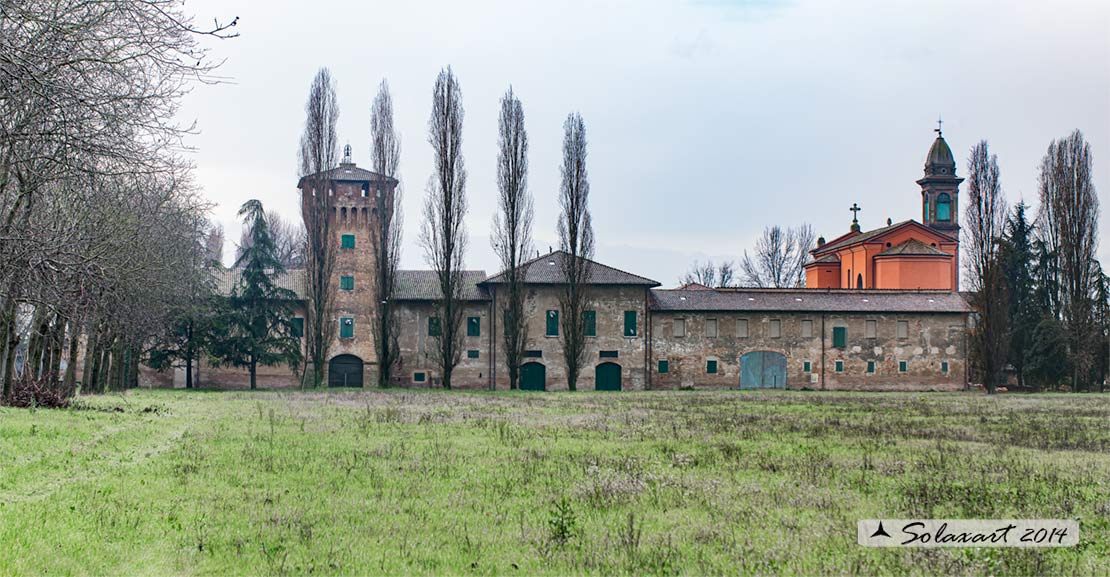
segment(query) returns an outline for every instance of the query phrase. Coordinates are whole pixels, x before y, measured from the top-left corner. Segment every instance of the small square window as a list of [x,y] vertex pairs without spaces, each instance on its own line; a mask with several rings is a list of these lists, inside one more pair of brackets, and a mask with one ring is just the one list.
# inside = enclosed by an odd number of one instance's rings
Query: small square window
[[624,311],[624,337],[633,337],[637,335],[637,311]]
[[599,358],[619,358],[619,351],[613,350],[608,350],[606,351],[599,351]]
[[801,320],[801,336],[804,338],[811,338],[813,335],[813,321],[808,319]]
[[874,374],[876,369],[875,361],[868,361],[867,364],[867,373],[872,374]]
[[897,328],[897,338],[902,339],[908,338],[908,321],[901,320],[897,322],[896,326]]
[[711,359],[706,361],[706,370],[707,374],[717,374],[718,370],[718,360]]
[[354,289],[354,276],[341,276],[340,290],[344,290],[349,291]]
[[941,372],[945,374],[949,373],[949,363],[946,361],[942,361],[941,366]]
[[804,361],[803,364],[803,371],[807,373],[811,372],[812,367],[811,366],[811,362],[809,361]]
[[545,335],[549,337],[559,336],[559,311],[555,310],[548,310],[546,313]]
[[685,319],[674,319],[673,328],[673,336],[677,338],[678,337],[684,337],[686,334],[686,326]]
[[480,317],[467,317],[467,337],[477,337],[481,335],[480,324]]
[[781,320],[777,319],[771,319],[769,325],[769,332],[771,338],[781,338],[782,334]]
[[341,249],[355,249],[355,236],[352,234],[345,234],[341,236]]
[[835,372],[840,373],[842,373],[844,365],[843,366],[843,361],[839,360],[837,360],[834,365],[835,367]]
[[439,317],[428,317],[428,336],[435,337],[441,336],[442,332],[441,323]]
[[877,338],[877,320],[865,320],[865,338],[872,339]]
[[712,338],[716,338],[718,335],[718,324],[716,319],[706,319],[706,337]]
[[596,311],[592,310],[587,310],[582,312],[583,328],[584,335],[588,337],[596,337]]
[[669,360],[658,360],[658,373],[665,374],[669,373]]
[[899,372],[903,373],[907,372],[908,368],[908,364],[907,361],[899,361]]
[[353,329],[354,319],[345,317],[340,319],[340,338],[353,338]]
[[736,327],[736,336],[739,338],[747,338],[749,335],[749,328],[747,319],[738,319]]
[[846,347],[847,331],[847,327],[833,327],[833,347],[840,348]]
[[467,358],[471,359],[475,359],[479,358],[480,352],[479,354],[479,350],[468,350],[467,353]]
[[419,383],[426,382],[426,373],[422,372],[414,372],[413,375],[413,381]]

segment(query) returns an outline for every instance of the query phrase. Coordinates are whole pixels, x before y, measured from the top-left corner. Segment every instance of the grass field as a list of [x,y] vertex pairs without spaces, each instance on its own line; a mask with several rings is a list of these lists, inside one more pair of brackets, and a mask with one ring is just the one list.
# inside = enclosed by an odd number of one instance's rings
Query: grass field
[[[460,393],[411,391],[320,393],[142,391],[82,399],[80,410],[0,410],[0,575],[59,574],[402,574],[512,575],[565,574],[1103,574],[1110,572],[1110,395],[1025,395],[682,392],[606,393]],[[876,517],[1081,518],[1080,546],[1056,549],[864,549],[855,544],[856,520]]]

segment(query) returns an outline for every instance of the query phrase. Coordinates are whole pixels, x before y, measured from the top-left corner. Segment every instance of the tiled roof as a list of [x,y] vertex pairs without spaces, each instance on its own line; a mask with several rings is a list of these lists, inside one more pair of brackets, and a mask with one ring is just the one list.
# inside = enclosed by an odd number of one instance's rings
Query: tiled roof
[[[277,277],[275,284],[281,288],[293,291],[299,299],[305,299],[307,294],[304,269],[292,269]],[[229,296],[233,288],[240,283],[242,269],[226,269],[213,270],[216,292],[224,296]]]
[[955,312],[963,313],[971,311],[969,304],[961,294],[947,291],[937,291],[814,289],[719,289],[711,291],[667,290],[656,289],[652,291],[652,306],[654,310],[671,311],[736,311],[859,312],[913,312],[932,313]]
[[[369,182],[367,181],[380,182],[396,182],[396,180],[381,174],[361,168],[353,164],[341,164],[341,165],[326,172],[329,178],[334,181]],[[300,187],[307,175],[298,180],[298,187]]]
[[840,264],[840,259],[838,255],[834,253],[832,253],[816,259],[811,261],[807,264]]
[[910,239],[900,244],[887,249],[877,254],[878,257],[887,256],[934,256],[951,257],[952,255],[948,254],[936,247],[928,245],[923,242],[916,239]]
[[[829,251],[842,248],[860,243],[867,242],[881,235],[895,230],[902,227],[912,225],[929,228],[911,219],[859,234],[838,239],[817,248],[810,252],[814,254],[824,254]],[[930,230],[943,237],[949,236],[943,232],[930,228]]]
[[[525,270],[524,281],[529,284],[565,284],[562,263],[566,258],[571,258],[567,252],[557,250],[529,261],[521,265]],[[658,282],[586,259],[582,259],[590,265],[590,284],[599,285],[635,285],[651,287],[660,286]],[[507,272],[503,272],[485,280],[484,283],[497,284],[507,283]]]
[[[441,296],[438,279],[435,272],[431,270],[397,270],[395,293],[395,300],[412,301],[431,301],[438,300]],[[485,271],[478,270],[462,271],[463,291],[461,300],[470,301],[482,301],[489,300],[489,295],[479,284],[486,276]]]

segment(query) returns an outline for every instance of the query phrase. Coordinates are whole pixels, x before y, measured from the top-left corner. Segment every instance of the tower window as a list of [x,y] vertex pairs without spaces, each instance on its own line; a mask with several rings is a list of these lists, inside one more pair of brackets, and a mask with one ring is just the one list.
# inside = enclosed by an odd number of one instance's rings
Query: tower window
[[349,291],[354,289],[354,276],[341,276],[340,290],[344,290]]
[[355,236],[352,234],[345,234],[341,236],[341,249],[355,249]]
[[936,217],[938,221],[944,221],[946,222],[951,220],[951,197],[946,193],[942,193],[937,197],[936,210]]

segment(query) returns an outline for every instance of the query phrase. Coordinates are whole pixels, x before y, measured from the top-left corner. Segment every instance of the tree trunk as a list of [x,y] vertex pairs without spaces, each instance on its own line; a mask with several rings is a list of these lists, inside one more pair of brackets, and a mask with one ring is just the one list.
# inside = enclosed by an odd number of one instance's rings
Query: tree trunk
[[252,356],[250,363],[250,390],[256,390],[256,375],[257,363],[256,359]]
[[15,299],[10,299],[7,305],[2,318],[6,319],[5,326],[5,355],[3,363],[4,370],[2,375],[3,387],[3,399],[10,398],[12,391],[14,376],[15,355],[20,341],[17,331],[16,320],[16,316],[17,304]]
[[90,325],[90,330],[88,338],[86,342],[81,387],[82,391],[86,391],[90,392],[94,391],[94,385],[97,356],[99,345],[100,330],[94,325]]
[[138,388],[139,384],[139,354],[135,347],[129,347],[129,367],[127,388]]
[[76,322],[70,321],[69,326],[70,337],[68,351],[68,357],[63,386],[65,390],[71,391],[75,385],[77,358],[79,350],[79,344],[81,333]]
[[194,337],[193,323],[190,321],[188,325],[187,332],[186,350],[185,353],[186,366],[185,389],[194,389],[192,368],[193,364],[194,352],[193,335]]
[[40,305],[35,307],[28,346],[28,351],[24,365],[24,372],[25,378],[34,379],[38,377],[42,365],[45,337],[48,327],[47,311],[45,306]]

